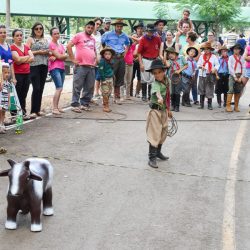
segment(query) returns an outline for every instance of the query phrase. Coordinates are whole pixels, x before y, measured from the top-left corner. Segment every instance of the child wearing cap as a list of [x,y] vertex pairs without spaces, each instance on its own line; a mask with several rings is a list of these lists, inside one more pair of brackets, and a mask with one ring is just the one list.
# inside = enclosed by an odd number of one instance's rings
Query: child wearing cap
[[190,47],[184,52],[187,54],[187,58],[186,58],[188,65],[188,66],[182,73],[182,89],[183,93],[182,98],[182,106],[191,107],[190,99],[189,94],[190,96],[190,91],[195,80],[195,76],[197,67],[197,63],[195,59],[193,58],[196,58],[198,56],[199,52],[196,47]]
[[109,108],[109,98],[111,94],[113,85],[113,74],[114,76],[113,69],[113,63],[112,59],[115,54],[115,52],[112,48],[108,47],[105,47],[100,53],[101,57],[98,67],[100,75],[101,85],[101,89],[103,100],[103,111],[105,112],[109,112],[113,111]]
[[214,96],[214,86],[216,82],[216,75],[219,68],[219,62],[217,57],[211,52],[215,50],[213,49],[210,42],[206,42],[201,46],[201,50],[204,51],[202,55],[200,57],[197,64],[199,69],[199,76],[198,93],[200,96],[200,105],[199,109],[204,109],[204,105],[205,97],[209,98],[208,99],[208,108],[209,110],[213,110],[212,103],[212,99]]
[[164,156],[161,152],[162,145],[166,139],[167,135],[168,125],[168,117],[171,118],[172,114],[170,110],[170,99],[169,82],[166,76],[166,68],[160,59],[155,59],[157,60],[152,61],[151,65],[147,72],[151,72],[155,79],[156,80],[152,83],[150,103],[149,105],[151,109],[148,114],[147,119],[146,126],[147,140],[149,143],[149,158],[148,165],[153,168],[158,168],[156,158],[167,161],[168,157]]
[[5,63],[0,63],[1,70],[0,73],[0,134],[2,134],[6,133],[6,129],[4,125],[5,113],[9,108],[10,94],[11,85],[8,79],[9,79],[10,75],[10,68],[9,64]]
[[228,62],[229,74],[230,74],[229,79],[229,89],[227,93],[227,97],[226,112],[232,112],[231,103],[233,95],[234,97],[234,111],[239,112],[240,112],[239,108],[238,107],[240,96],[245,83],[244,72],[245,71],[244,64],[245,63],[244,59],[241,55],[244,51],[240,44],[236,44],[230,49],[233,53],[229,58]]
[[168,67],[168,71],[167,73],[171,83],[170,87],[171,91],[171,111],[179,112],[180,100],[180,96],[182,89],[182,78],[181,74],[184,70],[188,68],[188,64],[184,56],[179,56],[179,53],[173,48],[171,47],[166,49],[167,55],[169,59],[166,63],[167,69]]
[[219,78],[217,82],[215,92],[217,96],[217,99],[218,107],[221,108],[222,101],[221,98],[221,94],[225,95],[224,96],[224,102],[223,106],[226,107],[227,96],[228,88],[229,75],[228,64],[229,57],[228,56],[228,50],[226,46],[222,46],[218,51],[219,56],[220,54],[219,61],[219,66],[220,64],[218,71]]
[[190,13],[191,12],[187,9],[184,9],[183,11],[183,15],[182,19],[179,20],[177,26],[177,27],[179,34],[182,34],[183,33],[182,28],[182,26],[184,22],[189,23],[190,27],[190,31],[193,31],[193,24],[190,18],[189,19]]

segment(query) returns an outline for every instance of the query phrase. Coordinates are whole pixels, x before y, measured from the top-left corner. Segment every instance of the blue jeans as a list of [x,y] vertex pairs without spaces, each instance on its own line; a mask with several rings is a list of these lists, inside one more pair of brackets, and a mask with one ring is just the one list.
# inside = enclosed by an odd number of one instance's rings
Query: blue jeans
[[193,101],[196,102],[198,99],[198,92],[197,87],[198,75],[199,71],[197,69],[195,75],[195,80],[193,81],[192,90]]
[[65,78],[65,70],[57,68],[52,70],[51,69],[50,73],[53,80],[55,84],[56,89],[62,89],[63,87],[64,82]]

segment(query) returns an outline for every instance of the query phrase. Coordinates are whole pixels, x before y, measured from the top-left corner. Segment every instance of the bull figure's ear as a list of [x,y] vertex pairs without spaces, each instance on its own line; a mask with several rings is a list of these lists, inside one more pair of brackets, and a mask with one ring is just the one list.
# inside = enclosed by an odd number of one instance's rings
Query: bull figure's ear
[[38,175],[31,172],[30,173],[30,179],[37,180],[38,181],[42,181],[42,177],[41,177]]
[[7,161],[10,165],[12,168],[16,163],[14,160],[10,159],[7,160]]
[[1,172],[0,171],[0,176],[3,177],[4,176],[8,176],[8,174],[10,170],[10,169],[6,170],[5,170]]
[[30,162],[31,161],[25,161],[23,164],[27,171],[28,169],[29,171]]

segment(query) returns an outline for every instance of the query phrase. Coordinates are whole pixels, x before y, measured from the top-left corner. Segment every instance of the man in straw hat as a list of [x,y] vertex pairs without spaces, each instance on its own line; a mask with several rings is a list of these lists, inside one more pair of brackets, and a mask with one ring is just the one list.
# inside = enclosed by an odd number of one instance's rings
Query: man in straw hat
[[115,28],[113,31],[106,32],[102,37],[102,44],[111,48],[115,51],[114,62],[114,67],[113,65],[115,81],[114,82],[114,92],[115,98],[114,102],[118,104],[122,104],[120,102],[120,87],[124,85],[125,65],[124,56],[126,53],[130,42],[128,37],[122,30],[124,26],[127,26],[127,24],[123,22],[123,19],[118,19],[111,23]]
[[214,49],[209,42],[205,42],[201,47],[201,50],[205,52],[200,56],[200,57],[197,64],[199,69],[199,78],[198,93],[200,96],[200,109],[204,109],[204,105],[205,97],[209,98],[208,99],[208,109],[211,110],[213,109],[212,104],[212,99],[214,96],[214,86],[216,82],[216,74],[219,68],[219,62],[217,58],[212,52]]
[[147,140],[149,143],[149,152],[148,156],[149,158],[148,165],[153,168],[158,168],[156,158],[167,161],[168,157],[164,156],[161,152],[162,145],[166,139],[167,135],[168,127],[168,117],[171,118],[172,114],[170,110],[170,100],[169,83],[168,79],[165,74],[166,68],[160,59],[155,59],[157,60],[152,61],[151,66],[146,70],[154,76],[155,80],[152,84],[150,104],[150,110],[147,117],[146,130],[147,136]]
[[139,43],[138,52],[138,57],[140,65],[141,74],[142,94],[142,99],[143,101],[147,101],[147,86],[148,88],[148,99],[150,99],[150,93],[151,85],[154,80],[154,79],[153,75],[146,71],[150,68],[150,66],[152,61],[159,57],[161,43],[161,39],[154,34],[155,30],[154,24],[147,24],[146,29],[146,33],[141,39]]
[[164,43],[166,40],[166,32],[165,34],[164,29],[165,25],[166,27],[167,21],[162,19],[159,19],[154,23],[156,31],[155,34],[156,36],[160,37],[162,42]]

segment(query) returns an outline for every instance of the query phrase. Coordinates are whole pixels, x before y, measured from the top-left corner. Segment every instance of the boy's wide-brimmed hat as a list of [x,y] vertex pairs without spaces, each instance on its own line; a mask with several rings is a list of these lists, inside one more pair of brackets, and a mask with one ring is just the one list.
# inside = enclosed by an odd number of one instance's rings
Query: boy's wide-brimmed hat
[[168,53],[175,53],[176,55],[180,55],[179,54],[173,47],[170,47],[164,50]]
[[202,50],[206,49],[210,49],[212,52],[214,49],[211,44],[210,42],[204,42],[201,46],[200,50],[201,49]]
[[138,27],[144,28],[144,24],[142,23],[140,23],[138,24],[134,26],[133,25],[133,30],[136,31]]
[[242,48],[241,44],[237,43],[229,49],[232,51],[237,48],[238,50],[239,48],[241,52],[239,53],[243,54],[244,53],[244,49]]
[[108,51],[112,53],[112,57],[113,56],[115,55],[115,51],[110,47],[106,47],[100,51],[101,56],[103,56],[106,51]]
[[124,19],[118,18],[120,19],[116,19],[113,23],[110,24],[113,25],[118,25],[129,26],[122,20]]
[[154,24],[155,26],[162,22],[164,25],[164,27],[167,23],[167,21],[162,19],[158,19]]
[[187,47],[186,54],[188,55],[190,50],[192,49],[195,50],[195,56],[193,57],[197,57],[199,53],[198,49],[194,47],[189,47],[188,49]]
[[229,51],[230,50],[226,47],[228,46],[223,45],[218,51],[219,54],[223,51],[221,50],[225,50]]
[[162,60],[158,59],[154,59],[156,60],[153,60],[149,69],[144,71],[151,72],[153,71],[151,70],[157,69],[161,69],[165,70],[167,67],[163,64]]

